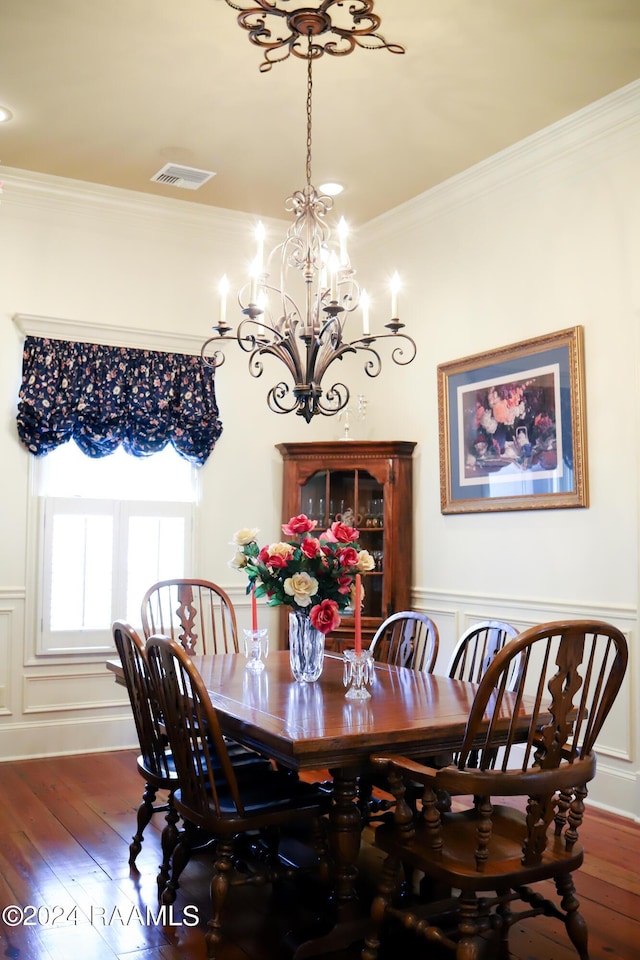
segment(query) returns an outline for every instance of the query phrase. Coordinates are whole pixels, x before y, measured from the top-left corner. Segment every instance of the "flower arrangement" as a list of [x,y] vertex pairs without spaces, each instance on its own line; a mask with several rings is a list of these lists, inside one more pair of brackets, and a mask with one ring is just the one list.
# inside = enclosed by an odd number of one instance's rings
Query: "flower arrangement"
[[488,386],[478,390],[471,390],[465,397],[464,419],[465,425],[466,465],[470,470],[492,458],[519,463],[524,470],[537,465],[541,452],[556,447],[556,403],[553,375],[543,373],[532,378],[517,380]]
[[340,622],[340,611],[353,604],[356,574],[373,570],[376,564],[370,554],[359,546],[359,530],[337,520],[329,528],[318,536],[313,535],[318,523],[302,513],[281,526],[288,540],[269,544],[260,548],[256,540],[259,530],[246,528],[236,532],[232,542],[237,552],[229,564],[236,569],[245,570],[249,580],[247,591],[255,590],[255,597],[267,596],[270,606],[285,604],[309,616],[313,626],[324,634],[336,629]]

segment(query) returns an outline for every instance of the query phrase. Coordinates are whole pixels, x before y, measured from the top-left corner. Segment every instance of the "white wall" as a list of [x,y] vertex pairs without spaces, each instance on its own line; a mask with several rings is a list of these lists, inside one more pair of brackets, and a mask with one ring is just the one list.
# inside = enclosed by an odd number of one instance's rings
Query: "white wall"
[[[389,260],[401,265],[405,284],[400,313],[419,343],[419,358],[394,387],[393,403],[375,405],[377,432],[417,441],[414,592],[415,604],[433,614],[443,633],[442,665],[464,626],[482,616],[505,617],[520,627],[565,617],[600,617],[620,625],[630,641],[631,662],[625,687],[599,744],[600,773],[590,792],[606,804],[640,814],[637,780],[637,723],[634,692],[638,689],[637,625],[638,607],[638,331],[640,304],[640,82],[625,89],[365,226],[357,253],[369,272],[384,271]],[[440,512],[437,364],[577,325],[584,327],[590,506],[586,509],[543,510],[446,516]]]
[[[353,430],[361,438],[416,440],[414,605],[430,611],[442,629],[441,667],[455,640],[467,623],[484,616],[502,616],[520,626],[571,616],[598,616],[618,624],[630,638],[631,662],[625,688],[603,733],[598,777],[590,793],[598,802],[640,817],[636,745],[638,542],[637,452],[638,448],[637,333],[640,299],[640,83],[622,91],[360,229],[354,259],[368,288],[397,267],[402,273],[401,317],[418,342],[419,358],[402,372],[386,360],[381,379],[369,382],[351,361],[344,377],[368,398],[368,419]],[[237,284],[245,271],[250,219],[243,216],[0,168],[6,187],[0,211],[0,400],[4,414],[0,426],[4,497],[0,501],[3,541],[0,557],[0,757],[99,749],[134,742],[125,703],[98,660],[24,663],[33,598],[26,558],[29,457],[17,440],[14,421],[20,371],[21,339],[11,319],[16,313],[58,317],[110,327],[133,328],[149,347],[204,339],[216,314],[214,288],[223,271]],[[440,512],[436,364],[579,324],[585,333],[590,508],[444,516]],[[243,604],[244,581],[227,567],[230,534],[240,526],[258,525],[266,537],[277,533],[280,510],[280,461],[275,442],[338,437],[343,425],[321,418],[308,426],[295,416],[280,417],[266,410],[265,395],[274,377],[252,380],[236,350],[218,374],[217,390],[225,431],[203,473],[197,565]],[[379,286],[373,324],[388,313]]]
[[[136,742],[128,706],[98,657],[34,657],[34,571],[27,566],[27,539],[30,456],[18,441],[15,424],[23,338],[12,319],[16,314],[65,319],[71,324],[27,319],[25,327],[65,331],[81,340],[87,325],[106,341],[154,348],[198,351],[218,315],[216,284],[225,271],[238,286],[245,278],[252,240],[252,220],[245,216],[3,168],[4,192],[0,209],[0,384],[0,455],[3,477],[0,517],[3,544],[0,553],[0,758],[101,749]],[[281,369],[266,367],[263,379],[253,380],[246,371],[246,357],[232,346],[225,364],[217,375],[217,394],[224,431],[210,459],[200,473],[202,499],[198,514],[196,570],[224,586],[237,604],[240,623],[248,625],[244,577],[228,568],[231,535],[241,526],[258,526],[269,540],[279,535],[281,496],[281,460],[273,445],[282,441],[334,438],[342,425],[322,418],[308,426],[297,416],[276,416],[267,410],[264,397]],[[281,236],[283,224],[269,223],[274,244]]]

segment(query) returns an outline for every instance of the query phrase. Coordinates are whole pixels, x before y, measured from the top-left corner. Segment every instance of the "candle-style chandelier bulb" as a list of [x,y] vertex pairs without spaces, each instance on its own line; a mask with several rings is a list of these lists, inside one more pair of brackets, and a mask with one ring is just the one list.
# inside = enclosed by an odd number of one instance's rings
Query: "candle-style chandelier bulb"
[[[213,327],[215,334],[202,346],[202,356],[210,366],[220,367],[225,356],[217,347],[221,341],[235,340],[249,356],[249,372],[259,378],[264,370],[262,357],[268,355],[282,361],[293,383],[282,380],[269,390],[267,400],[272,411],[283,414],[294,411],[308,422],[316,415],[334,416],[346,407],[351,393],[341,380],[323,387],[323,379],[330,366],[347,354],[365,351],[365,374],[377,378],[383,365],[374,343],[392,337],[396,342],[391,354],[394,364],[409,365],[417,354],[414,340],[400,331],[404,325],[398,320],[398,293],[400,282],[397,272],[391,282],[391,319],[385,328],[391,332],[371,336],[369,322],[370,300],[357,284],[347,251],[348,226],[341,217],[334,238],[325,219],[333,204],[332,198],[318,193],[311,182],[313,61],[324,53],[338,54],[337,37],[349,47],[339,52],[350,53],[356,45],[386,48],[396,53],[404,53],[402,46],[389,44],[376,32],[381,20],[372,12],[373,0],[357,0],[348,7],[354,22],[349,32],[333,23],[328,11],[333,5],[344,6],[340,0],[325,0],[317,11],[309,8],[284,12],[274,0],[256,0],[258,5],[246,10],[228,0],[227,4],[240,12],[237,22],[250,32],[250,41],[268,49],[261,70],[270,69],[272,64],[291,55],[302,57],[302,45],[306,45],[307,81],[306,113],[307,123],[306,184],[286,201],[285,208],[294,215],[285,238],[265,259],[265,230],[261,221],[255,229],[256,249],[248,280],[237,293],[242,318],[234,335],[227,321],[227,286],[221,282],[219,323]],[[272,35],[265,25],[266,15],[285,17],[293,39],[267,42]],[[350,340],[346,336],[347,321],[356,310],[361,310],[363,336]],[[281,56],[269,55],[288,46],[288,51]],[[362,37],[374,38],[375,42],[363,43]],[[325,34],[334,38],[330,43]]]

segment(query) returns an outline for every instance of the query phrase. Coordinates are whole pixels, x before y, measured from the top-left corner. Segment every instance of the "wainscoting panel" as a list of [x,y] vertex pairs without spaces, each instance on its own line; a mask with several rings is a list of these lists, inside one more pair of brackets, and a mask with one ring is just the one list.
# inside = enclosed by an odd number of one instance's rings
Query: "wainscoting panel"
[[66,674],[62,673],[50,674],[30,672],[24,679],[24,714],[78,711],[90,711],[103,710],[108,707],[116,707],[130,704],[124,687],[116,685],[112,674],[102,665],[93,672]]
[[0,593],[0,716],[12,714],[11,681],[11,638],[15,635],[16,603],[20,601]]
[[611,810],[640,820],[640,777],[636,768],[636,723],[634,701],[636,660],[635,653],[635,638],[638,632],[638,614],[635,608],[598,603],[574,603],[499,596],[484,597],[414,588],[412,595],[414,608],[428,613],[437,624],[440,632],[440,644],[436,672],[446,672],[451,653],[460,635],[475,622],[485,619],[503,619],[521,631],[542,623],[568,619],[597,619],[613,624],[625,634],[629,645],[630,657],[629,667],[620,692],[596,746],[598,757],[598,773],[590,788],[590,801]]

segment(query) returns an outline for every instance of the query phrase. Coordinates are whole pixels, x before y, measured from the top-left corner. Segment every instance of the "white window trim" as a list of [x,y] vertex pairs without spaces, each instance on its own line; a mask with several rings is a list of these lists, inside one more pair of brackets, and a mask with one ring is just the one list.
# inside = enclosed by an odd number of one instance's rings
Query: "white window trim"
[[[46,497],[37,496],[37,459],[30,455],[29,474],[29,491],[27,515],[26,596],[34,599],[26,605],[26,634],[27,638],[24,666],[35,665],[44,661],[50,664],[63,664],[89,662],[103,659],[115,650],[111,637],[96,638],[94,643],[71,644],[62,642],[56,644],[48,640],[44,630],[44,587],[45,581],[44,558],[44,514]],[[184,517],[186,526],[185,576],[192,576],[196,546],[196,520],[197,502],[169,502],[115,501],[129,515],[156,515],[163,512]],[[114,558],[114,577],[125,566],[118,561],[117,552]],[[113,619],[125,618],[125,610],[118,608],[113,611]],[[78,504],[84,501],[78,497]]]

